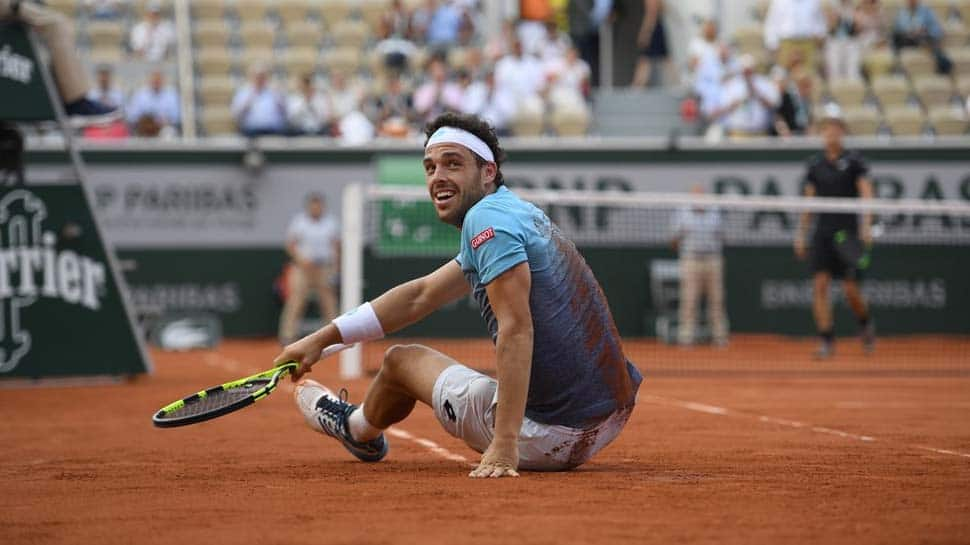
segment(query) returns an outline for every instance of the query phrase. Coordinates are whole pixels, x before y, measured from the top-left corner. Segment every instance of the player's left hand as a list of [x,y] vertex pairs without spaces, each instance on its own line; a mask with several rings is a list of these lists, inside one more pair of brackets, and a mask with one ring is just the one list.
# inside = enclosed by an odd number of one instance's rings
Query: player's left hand
[[291,373],[291,378],[293,382],[297,382],[304,374],[310,372],[311,366],[319,360],[324,346],[315,333],[303,338],[285,347],[282,353],[277,356],[274,360],[274,365],[278,365],[290,361],[295,361],[301,364],[295,372]]
[[469,477],[476,478],[518,477],[518,446],[516,441],[505,441],[497,439],[493,439],[477,467],[469,473]]

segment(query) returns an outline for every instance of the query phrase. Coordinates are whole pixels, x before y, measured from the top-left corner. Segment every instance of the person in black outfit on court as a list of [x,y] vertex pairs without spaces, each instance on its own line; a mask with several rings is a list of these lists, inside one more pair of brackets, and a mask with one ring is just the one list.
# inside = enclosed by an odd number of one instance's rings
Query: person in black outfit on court
[[[819,213],[813,233],[809,253],[806,238],[810,223],[811,213],[802,213],[793,247],[797,257],[803,260],[808,254],[814,278],[813,312],[821,344],[815,354],[817,359],[826,359],[834,354],[833,318],[829,293],[830,282],[833,278],[842,280],[846,299],[859,324],[864,350],[869,354],[874,348],[875,331],[866,302],[860,290],[861,268],[858,262],[854,262],[846,255],[852,253],[839,246],[846,244],[860,244],[864,249],[871,246],[871,214],[862,214],[862,222],[856,213]],[[805,197],[871,198],[873,194],[872,184],[868,178],[868,166],[859,153],[844,149],[843,144],[845,126],[839,110],[834,106],[826,110],[820,122],[820,131],[824,144],[824,151],[809,159],[804,190]]]

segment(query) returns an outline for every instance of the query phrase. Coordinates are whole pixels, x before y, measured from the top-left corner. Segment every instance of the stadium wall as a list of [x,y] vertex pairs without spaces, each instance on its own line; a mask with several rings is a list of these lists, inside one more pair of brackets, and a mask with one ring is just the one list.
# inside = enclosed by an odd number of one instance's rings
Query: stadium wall
[[[272,286],[286,260],[282,248],[285,228],[308,192],[322,192],[338,215],[342,187],[354,181],[376,182],[387,176],[381,166],[387,159],[419,165],[419,151],[413,146],[353,148],[299,146],[269,142],[256,149],[241,143],[192,145],[129,145],[124,148],[89,147],[84,150],[98,213],[110,241],[118,250],[138,308],[149,310],[211,312],[221,316],[227,336],[275,335],[280,307]],[[560,142],[517,142],[509,145],[509,161],[503,170],[510,186],[601,191],[686,191],[692,183],[704,184],[711,192],[793,196],[799,192],[805,159],[815,152],[811,144],[669,147],[666,142],[615,141]],[[879,273],[867,285],[876,312],[893,314],[879,323],[882,332],[970,331],[964,315],[970,303],[965,277],[970,268],[970,221],[966,218],[903,218],[895,218],[898,229],[917,237],[929,225],[937,237],[917,244],[894,244],[876,255]],[[806,266],[793,259],[790,247],[793,219],[768,215],[750,223],[743,239],[759,246],[731,245],[726,254],[728,309],[733,330],[807,334],[811,332]],[[653,333],[648,268],[653,259],[673,259],[664,227],[638,229],[614,209],[588,210],[555,207],[550,215],[580,246],[605,287],[622,333],[647,336]],[[970,159],[965,140],[950,145],[914,143],[902,147],[874,141],[860,145],[873,167],[873,177],[879,197],[970,201]],[[426,272],[452,256],[446,251],[367,252],[367,297],[371,297],[404,278]],[[480,336],[482,329],[476,311],[464,301],[410,332],[416,335]],[[27,156],[29,182],[42,183],[65,179],[68,167],[58,152],[35,144]]]

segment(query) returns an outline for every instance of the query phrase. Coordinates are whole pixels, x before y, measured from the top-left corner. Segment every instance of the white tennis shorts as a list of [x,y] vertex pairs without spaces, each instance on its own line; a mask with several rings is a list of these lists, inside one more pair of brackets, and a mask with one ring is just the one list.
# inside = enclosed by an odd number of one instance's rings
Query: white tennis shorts
[[[469,446],[480,453],[484,452],[492,440],[494,425],[494,413],[497,403],[497,381],[465,366],[456,364],[449,367],[437,378],[433,393],[433,410],[439,421],[448,433],[462,440]],[[518,441],[519,455],[519,468],[536,471],[555,471],[571,469],[586,462],[616,438],[630,417],[634,406],[629,406],[615,412],[599,424],[589,429],[580,429],[563,426],[543,424],[524,418]]]

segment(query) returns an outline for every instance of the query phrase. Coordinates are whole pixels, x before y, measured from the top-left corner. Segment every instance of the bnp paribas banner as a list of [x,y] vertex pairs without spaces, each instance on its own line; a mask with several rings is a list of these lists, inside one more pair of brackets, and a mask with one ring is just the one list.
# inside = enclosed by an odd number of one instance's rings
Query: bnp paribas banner
[[34,378],[62,376],[127,375],[145,372],[147,363],[127,315],[104,248],[79,186],[75,185],[22,186],[0,188],[0,378]]
[[[241,165],[192,163],[88,164],[89,182],[95,198],[94,206],[110,241],[121,249],[178,248],[281,248],[289,220],[300,211],[307,193],[323,193],[330,212],[340,216],[341,191],[348,183],[410,180],[421,185],[420,155],[360,163],[272,164],[253,174]],[[687,191],[692,184],[701,184],[709,193],[798,196],[805,172],[802,162],[752,162],[708,163],[667,162],[571,163],[516,161],[502,167],[511,188],[564,189],[604,192]],[[666,245],[670,236],[671,210],[552,206],[547,212],[575,242],[587,246]],[[966,161],[881,161],[872,163],[872,177],[878,197],[890,199],[958,200],[970,203],[970,158]],[[397,255],[437,253],[446,256],[452,250],[426,241],[436,239],[437,221],[432,214],[414,214],[410,207],[376,207],[369,218],[370,236],[379,239],[379,247]],[[965,218],[928,216],[913,213],[882,218],[886,242],[970,241],[970,222]],[[798,220],[794,214],[763,213],[730,216],[728,243],[789,244]],[[34,169],[46,178],[57,177],[50,167]]]

